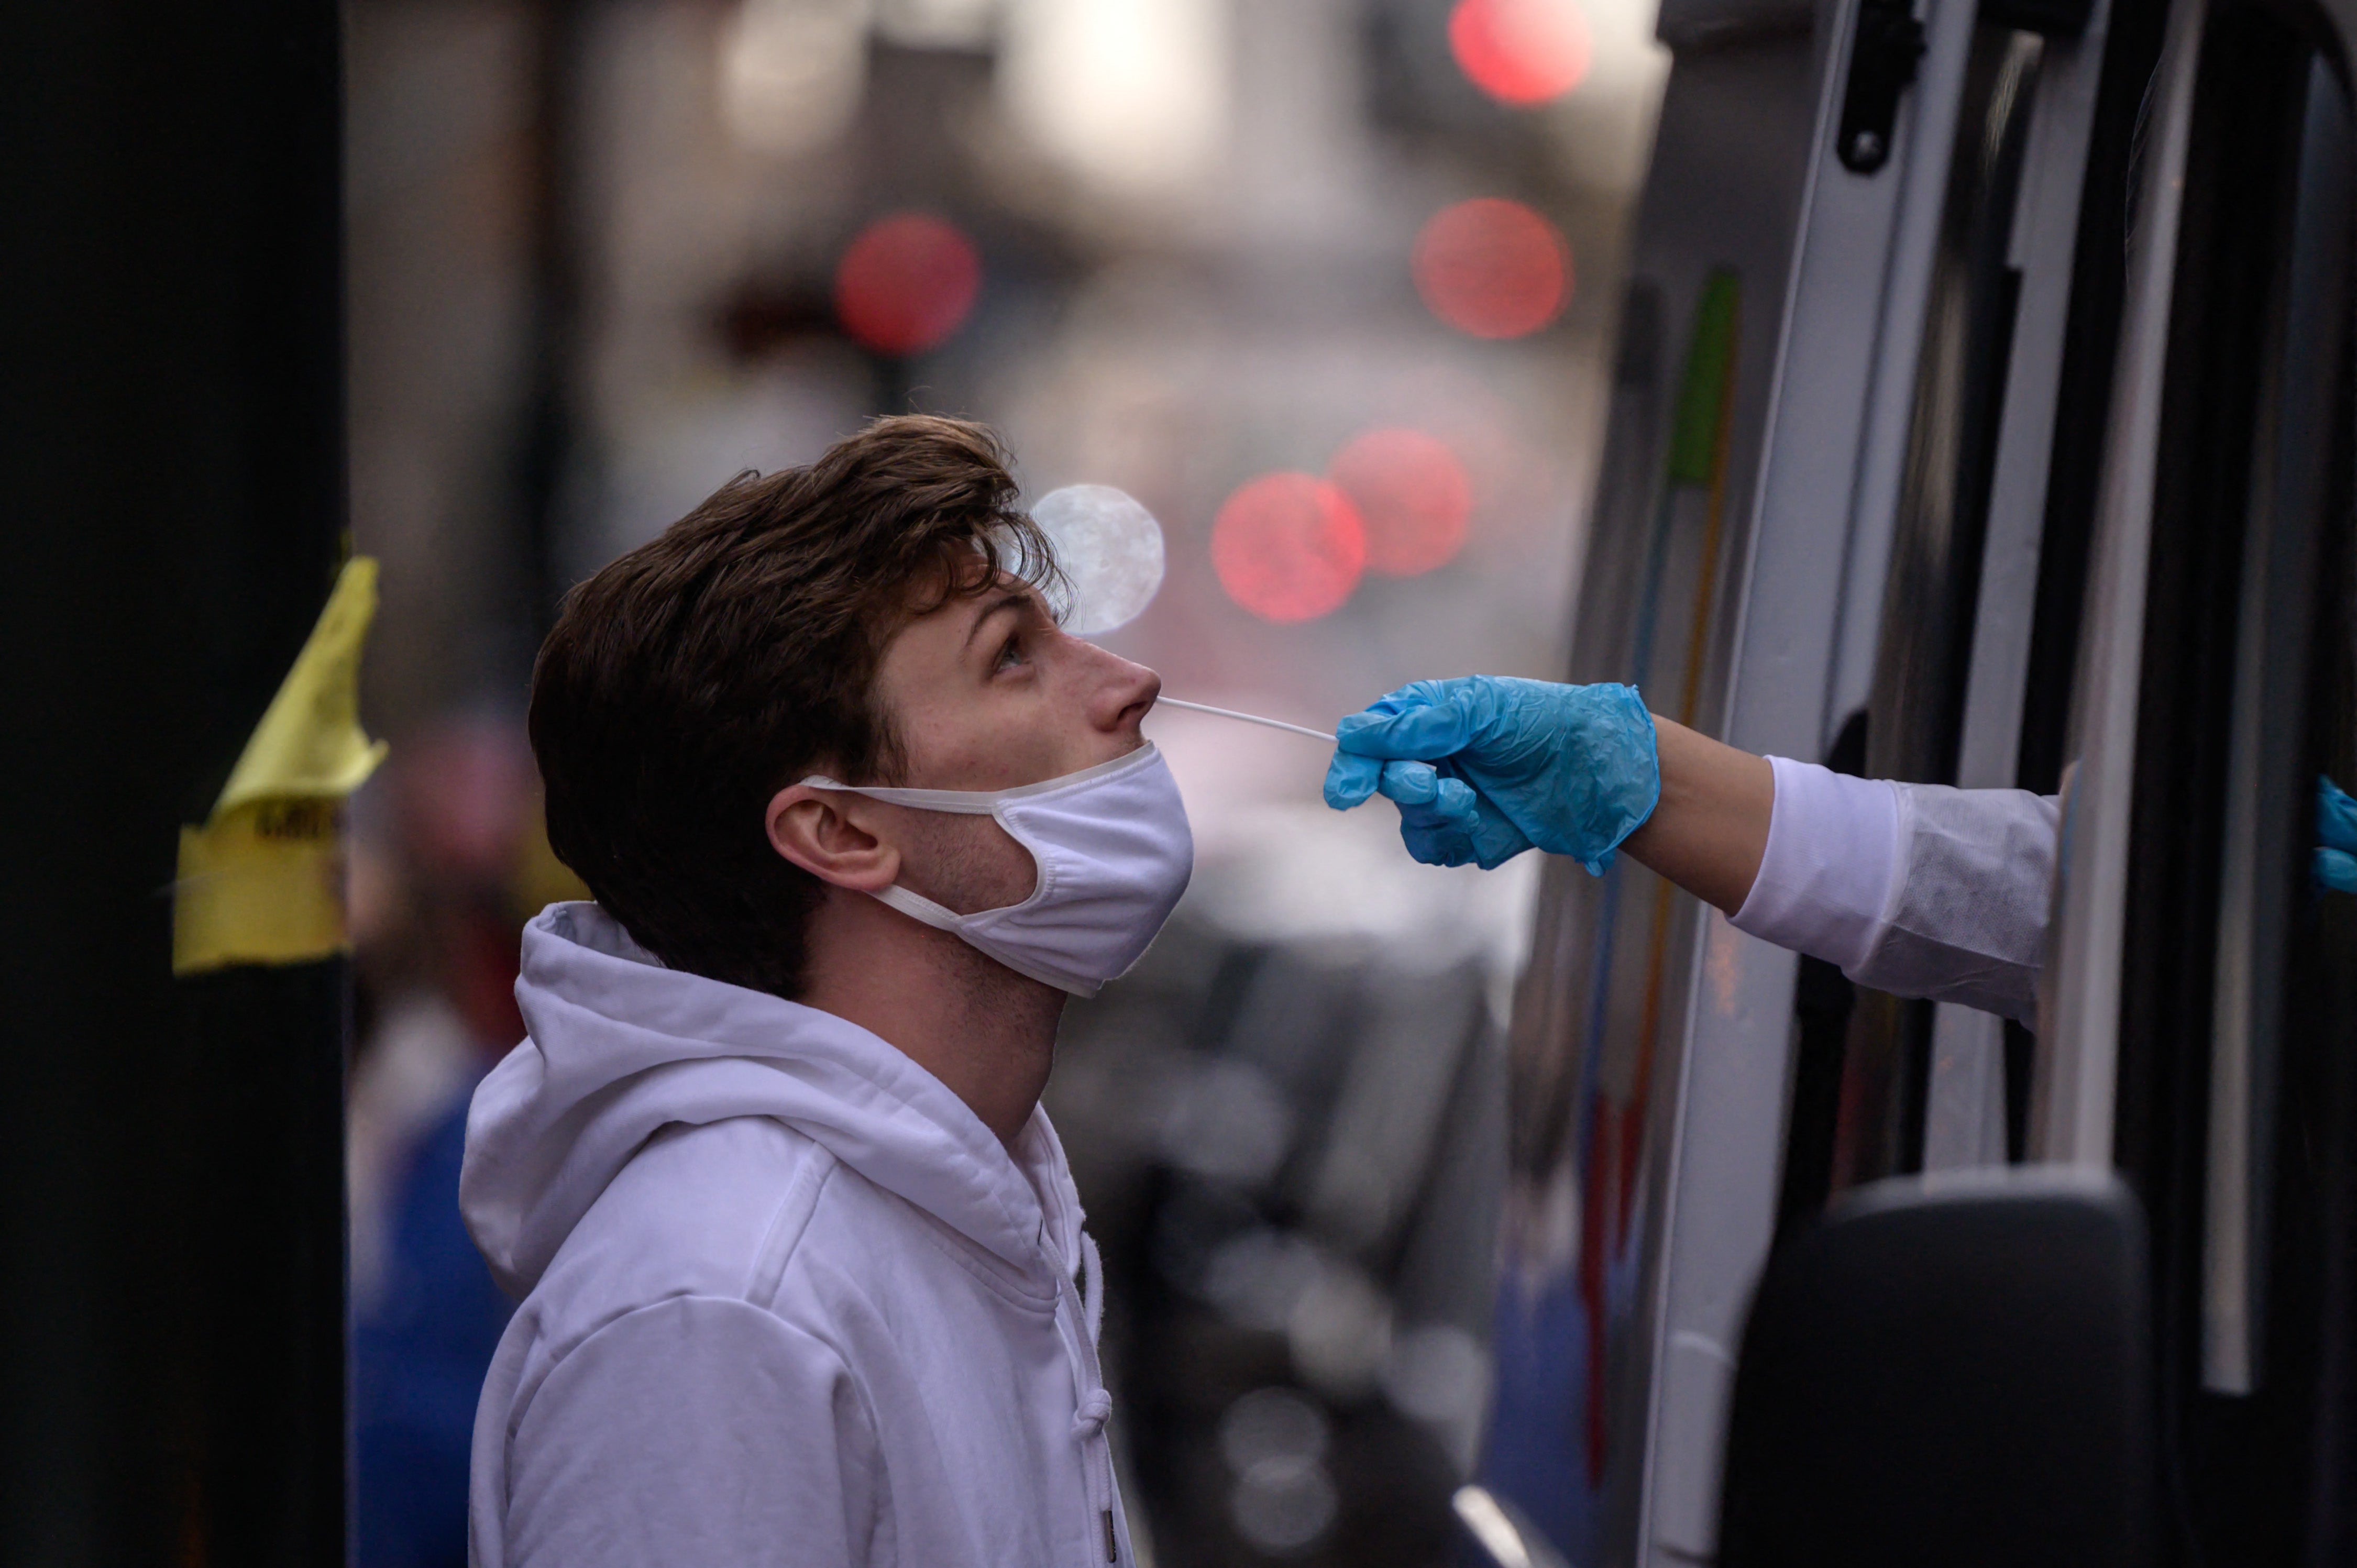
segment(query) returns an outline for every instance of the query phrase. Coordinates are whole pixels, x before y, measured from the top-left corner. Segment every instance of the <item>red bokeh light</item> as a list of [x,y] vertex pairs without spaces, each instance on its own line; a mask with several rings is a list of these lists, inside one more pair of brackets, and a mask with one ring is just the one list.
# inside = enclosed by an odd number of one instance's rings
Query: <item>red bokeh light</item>
[[1458,0],[1448,23],[1451,49],[1462,71],[1483,91],[1505,103],[1527,107],[1562,96],[1576,89],[1587,75],[1593,59],[1593,44],[1587,23],[1576,0]]
[[964,322],[974,302],[980,284],[980,260],[974,246],[954,225],[930,214],[909,212],[881,218],[862,230],[843,254],[834,275],[834,304],[844,329],[861,345],[888,355],[909,355],[935,347],[952,336]]
[[1423,431],[1406,428],[1377,428],[1360,435],[1339,452],[1328,468],[1328,477],[1352,502],[1363,524],[1367,567],[1394,576],[1410,576],[1437,568],[1454,556],[1464,542],[1471,508],[1471,487],[1463,465],[1448,446]]
[[1568,298],[1573,285],[1568,242],[1544,218],[1523,203],[1485,197],[1445,208],[1427,222],[1415,242],[1411,266],[1418,292],[1439,319],[1471,335],[1487,338],[1511,338],[1527,335],[1552,322]]
[[1307,473],[1279,471],[1250,480],[1231,495],[1215,517],[1211,545],[1211,563],[1223,588],[1243,608],[1279,624],[1305,621],[1329,614],[1347,600],[1359,580],[1366,562],[1366,542],[1361,520],[1348,496],[1335,485]]

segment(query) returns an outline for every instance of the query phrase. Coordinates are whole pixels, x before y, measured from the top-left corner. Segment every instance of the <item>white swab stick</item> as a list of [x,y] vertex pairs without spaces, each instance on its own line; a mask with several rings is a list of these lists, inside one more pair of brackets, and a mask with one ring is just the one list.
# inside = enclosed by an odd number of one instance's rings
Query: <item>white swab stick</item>
[[1272,718],[1171,698],[1165,696],[1158,699],[1158,704],[1210,714],[1290,732],[1331,744],[1337,740],[1334,734]]

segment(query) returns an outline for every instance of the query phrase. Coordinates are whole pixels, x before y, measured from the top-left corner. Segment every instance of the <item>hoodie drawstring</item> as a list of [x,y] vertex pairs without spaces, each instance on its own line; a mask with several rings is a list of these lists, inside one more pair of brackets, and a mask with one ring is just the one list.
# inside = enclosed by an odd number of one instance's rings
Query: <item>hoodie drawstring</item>
[[1109,1441],[1104,1430],[1112,1410],[1111,1397],[1103,1383],[1096,1349],[1103,1307],[1103,1269],[1100,1252],[1084,1230],[1079,1235],[1083,1289],[1076,1290],[1070,1276],[1058,1270],[1061,1290],[1075,1309],[1081,1329],[1074,1367],[1078,1395],[1071,1430],[1074,1440],[1083,1446],[1086,1480],[1102,1524],[1107,1563],[1119,1562],[1118,1540],[1114,1519],[1114,1486]]
[[1104,1304],[1103,1272],[1100,1251],[1092,1238],[1083,1230],[1080,1235],[1084,1292],[1083,1307],[1087,1337],[1092,1348],[1100,1340]]

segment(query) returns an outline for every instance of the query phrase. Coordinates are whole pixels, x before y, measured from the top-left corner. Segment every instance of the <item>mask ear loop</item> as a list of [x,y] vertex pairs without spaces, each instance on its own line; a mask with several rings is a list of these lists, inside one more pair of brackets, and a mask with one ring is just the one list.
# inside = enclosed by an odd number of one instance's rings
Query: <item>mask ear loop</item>
[[1160,754],[1151,741],[1136,748],[1089,768],[1034,783],[1000,790],[959,790],[877,786],[855,786],[816,774],[798,781],[802,786],[862,794],[883,802],[957,814],[995,815],[998,806],[1051,795],[1119,773],[1149,766]]
[[[964,791],[852,786],[817,774],[799,781],[803,787],[859,794],[890,803],[953,814],[991,816],[1034,863],[1035,886],[1020,901],[965,916],[897,883],[867,895],[929,927],[965,939],[967,923],[1023,908],[1044,896],[1049,883],[1048,866],[1039,848],[997,813],[999,802],[1022,792]],[[1035,974],[1031,977],[1061,986],[1061,982]],[[1071,779],[1049,780],[1060,788]],[[1094,768],[1086,771],[1091,776],[1102,770]]]
[[947,813],[973,815],[993,815],[1001,793],[990,791],[966,791],[856,786],[814,774],[799,781],[801,787],[858,794],[885,802]]

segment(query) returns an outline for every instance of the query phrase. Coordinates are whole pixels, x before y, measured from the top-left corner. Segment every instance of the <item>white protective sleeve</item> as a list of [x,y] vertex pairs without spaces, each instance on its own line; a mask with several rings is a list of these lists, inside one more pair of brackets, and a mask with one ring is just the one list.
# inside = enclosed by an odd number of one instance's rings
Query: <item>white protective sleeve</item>
[[551,1369],[511,1437],[505,1563],[516,1568],[854,1568],[890,1555],[888,1496],[869,1412],[840,1359],[824,1345],[744,1301],[682,1295],[627,1314],[593,1333]]
[[1956,1002],[2032,1025],[2055,865],[2059,816],[2056,798],[2007,789],[1964,789],[1846,777],[1815,765],[1771,757],[1776,789],[1768,843],[1757,881],[1732,924],[1751,936],[1835,963],[1856,983],[1899,995]]

